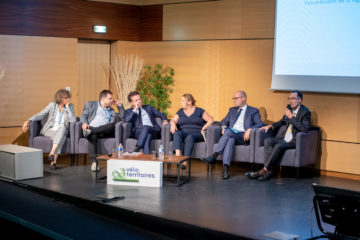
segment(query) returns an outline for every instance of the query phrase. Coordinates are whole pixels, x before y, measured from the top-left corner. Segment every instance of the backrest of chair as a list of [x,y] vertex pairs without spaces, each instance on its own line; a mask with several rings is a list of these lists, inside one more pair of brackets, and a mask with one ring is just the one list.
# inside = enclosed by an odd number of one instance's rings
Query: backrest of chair
[[45,115],[41,121],[41,128],[44,126],[48,118],[48,114],[46,115]]

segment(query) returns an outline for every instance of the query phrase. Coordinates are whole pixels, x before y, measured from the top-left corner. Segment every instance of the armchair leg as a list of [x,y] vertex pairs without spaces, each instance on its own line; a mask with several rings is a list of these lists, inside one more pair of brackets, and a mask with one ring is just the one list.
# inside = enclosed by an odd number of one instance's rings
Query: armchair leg
[[86,165],[87,157],[86,153],[85,155],[84,153],[84,165]]

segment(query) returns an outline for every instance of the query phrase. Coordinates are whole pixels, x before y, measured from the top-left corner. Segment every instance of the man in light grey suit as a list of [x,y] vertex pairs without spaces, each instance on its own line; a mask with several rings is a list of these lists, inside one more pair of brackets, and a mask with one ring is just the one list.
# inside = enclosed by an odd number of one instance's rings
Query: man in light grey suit
[[[115,123],[123,120],[125,110],[122,104],[117,100],[113,99],[113,95],[111,91],[107,90],[103,90],[99,95],[99,101],[88,101],[85,105],[80,120],[82,124],[83,135],[89,140],[89,150],[90,160],[92,161],[91,170],[93,171],[97,171],[95,162],[96,160],[97,144],[98,138],[103,138],[114,137],[115,129]],[[114,104],[117,106],[119,113],[118,115],[110,106]]]
[[230,108],[228,113],[225,118],[221,121],[222,127],[222,136],[220,139],[215,151],[211,156],[201,159],[208,163],[215,163],[216,159],[218,155],[223,154],[223,179],[227,179],[229,177],[228,173],[228,169],[233,156],[234,146],[237,145],[244,145],[249,143],[250,137],[250,133],[251,129],[255,128],[259,128],[263,125],[258,109],[247,105],[246,101],[247,97],[246,93],[240,90],[235,92],[232,99],[234,103],[235,107]]

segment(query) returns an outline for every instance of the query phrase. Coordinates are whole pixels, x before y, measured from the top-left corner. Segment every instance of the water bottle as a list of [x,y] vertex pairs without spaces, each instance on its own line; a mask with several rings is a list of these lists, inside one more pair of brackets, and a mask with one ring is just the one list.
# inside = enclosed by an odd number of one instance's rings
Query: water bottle
[[164,160],[164,148],[162,144],[161,146],[160,144],[158,153],[159,157],[159,160]]
[[120,143],[118,147],[118,158],[122,158],[123,156],[123,145]]

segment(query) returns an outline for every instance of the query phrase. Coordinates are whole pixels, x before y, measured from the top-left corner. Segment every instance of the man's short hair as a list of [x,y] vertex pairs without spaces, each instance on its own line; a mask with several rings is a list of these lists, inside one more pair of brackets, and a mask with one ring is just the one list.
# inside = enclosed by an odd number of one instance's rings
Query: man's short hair
[[133,96],[140,95],[139,92],[135,91],[133,91],[129,93],[128,96],[128,101],[131,102]]
[[302,100],[303,100],[303,96],[301,92],[298,90],[294,90],[290,92],[293,93],[297,93],[297,96]]
[[113,93],[109,90],[104,89],[104,90],[101,91],[99,95],[99,101],[101,101],[101,99],[107,97],[108,94],[113,95]]

